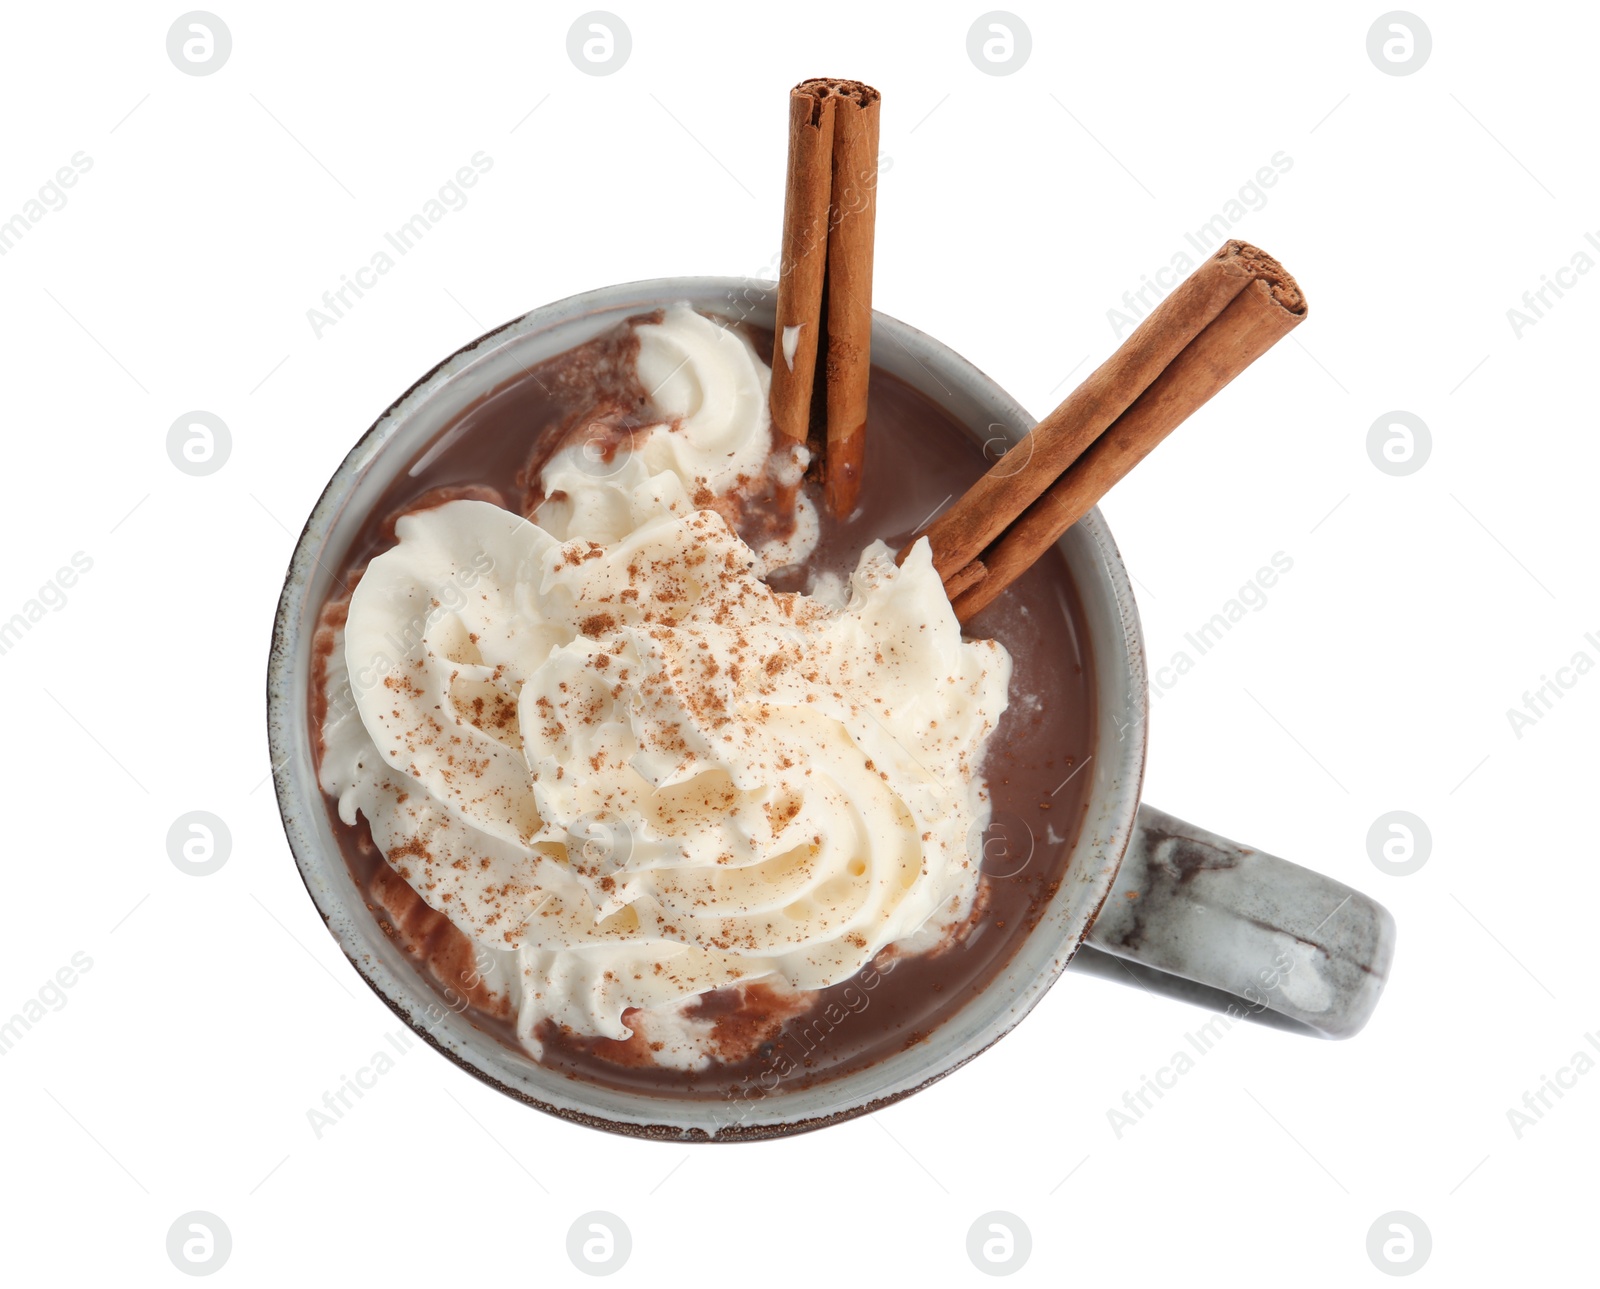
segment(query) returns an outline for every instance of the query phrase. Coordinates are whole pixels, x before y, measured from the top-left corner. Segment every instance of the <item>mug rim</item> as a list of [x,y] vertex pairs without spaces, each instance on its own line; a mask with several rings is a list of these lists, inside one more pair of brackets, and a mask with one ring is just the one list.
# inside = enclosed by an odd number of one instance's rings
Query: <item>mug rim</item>
[[[342,852],[332,838],[328,806],[306,754],[312,738],[305,699],[310,678],[302,664],[324,596],[313,595],[318,569],[332,576],[318,557],[354,489],[384,459],[414,460],[400,433],[472,372],[483,380],[499,358],[527,370],[514,351],[519,341],[557,334],[589,320],[623,317],[682,300],[710,312],[738,300],[743,317],[770,326],[775,282],[735,277],[686,276],[643,280],[590,290],[537,307],[482,334],[435,364],[391,403],[353,445],[324,487],[297,538],[275,615],[267,675],[268,736],[280,820],[303,883],[334,939],[359,976],[409,1028],[453,1062],[503,1093],[561,1119],[637,1138],[680,1141],[758,1140],[803,1133],[873,1112],[938,1082],[1010,1033],[1065,970],[1110,892],[1134,828],[1148,743],[1148,693],[1141,631],[1129,575],[1097,506],[1060,540],[1081,602],[1101,638],[1089,647],[1096,709],[1089,804],[1061,881],[1041,915],[976,997],[937,1024],[917,1050],[939,1053],[919,1065],[903,1051],[779,1099],[841,1100],[833,1110],[706,1126],[721,1101],[618,1091],[544,1068],[453,1011],[427,1025],[417,1013],[439,1011],[433,988],[413,962],[384,962],[378,921],[350,880]],[[930,361],[1013,443],[1034,425],[1035,419],[971,361],[915,327],[873,310],[874,365],[894,371],[898,351],[937,382]],[[991,996],[1042,936],[1053,937],[1053,957],[1023,973],[1021,992],[1009,1010]],[[829,1097],[890,1065],[895,1073],[877,1093]],[[992,1004],[971,1035],[953,1044],[947,1031],[982,1008]],[[1108,694],[1121,701],[1114,757],[1107,748]],[[900,357],[898,375],[935,399]],[[505,1068],[507,1054],[532,1068],[527,1078]],[[627,1105],[600,1110],[584,1102],[595,1099]],[[550,352],[562,352],[588,337],[576,337]]]

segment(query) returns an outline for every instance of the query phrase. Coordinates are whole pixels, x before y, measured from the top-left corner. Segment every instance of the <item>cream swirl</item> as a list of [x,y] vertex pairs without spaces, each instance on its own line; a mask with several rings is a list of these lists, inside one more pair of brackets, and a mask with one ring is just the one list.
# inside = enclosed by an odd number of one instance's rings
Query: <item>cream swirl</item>
[[[797,483],[810,458],[804,446],[791,445],[769,460],[772,444],[768,406],[770,370],[742,334],[681,304],[666,309],[660,322],[637,325],[636,377],[661,423],[634,431],[628,451],[581,434],[553,455],[540,474],[544,501],[535,516],[540,525],[560,539],[581,538],[609,544],[632,532],[644,518],[664,510],[684,515],[709,500],[734,503],[761,487],[769,470],[788,475],[784,482]],[[819,524],[811,499],[797,495],[794,532],[763,544],[756,552],[765,570],[804,561],[816,544]]]
[[979,880],[972,839],[989,817],[978,758],[1005,705],[1011,660],[995,642],[964,642],[922,542],[899,568],[881,542],[864,552],[843,608],[765,586],[750,551],[714,512],[658,513],[613,544],[561,540],[488,503],[462,500],[400,519],[397,545],[372,561],[351,599],[336,687],[347,673],[356,713],[328,727],[322,776],[347,822],[364,814],[388,860],[427,902],[496,956],[518,982],[518,1034],[535,1050],[538,1025],[551,1018],[581,1033],[626,1038],[625,1009],[662,1009],[707,991],[764,978],[809,991],[845,980],[887,946],[966,916]]

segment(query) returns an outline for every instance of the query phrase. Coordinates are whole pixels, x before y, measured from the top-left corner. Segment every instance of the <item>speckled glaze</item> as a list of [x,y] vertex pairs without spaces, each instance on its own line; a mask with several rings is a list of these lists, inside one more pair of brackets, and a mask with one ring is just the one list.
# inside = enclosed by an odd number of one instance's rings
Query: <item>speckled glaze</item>
[[[1339,1037],[1359,1029],[1380,991],[1392,948],[1392,923],[1378,906],[1345,888],[1283,861],[1250,852],[1139,805],[1146,746],[1147,684],[1137,614],[1126,568],[1097,509],[1065,535],[1060,546],[1081,596],[1099,703],[1089,811],[1059,890],[1035,928],[982,995],[919,1043],[866,1068],[810,1088],[748,1097],[734,1115],[724,1105],[619,1091],[570,1080],[511,1050],[439,1004],[400,949],[384,936],[348,874],[316,782],[306,711],[315,614],[330,590],[330,565],[388,484],[427,442],[472,402],[517,372],[585,341],[629,316],[684,299],[704,311],[771,327],[775,305],[770,285],[744,279],[678,278],[614,286],[541,307],[467,345],[422,378],[367,431],[330,480],[298,541],[279,604],[268,670],[268,729],[278,800],[286,833],[309,894],[343,952],[378,995],[434,1047],[487,1083],[550,1114],[652,1140],[750,1140],[803,1132],[869,1112],[937,1081],[1007,1034],[1045,993],[1095,924],[1097,948],[1233,992]],[[1035,420],[976,368],[935,340],[895,319],[874,313],[873,362],[943,404],[960,424],[1020,439]],[[1113,897],[1125,851],[1132,857]]]
[[1096,948],[1236,996],[1242,1011],[1269,1009],[1310,1027],[1329,1038],[1347,1038],[1361,1029],[1377,1003],[1393,957],[1394,925],[1387,909],[1346,885],[1281,859],[1247,848],[1143,804],[1112,895],[1091,928],[1089,940]]

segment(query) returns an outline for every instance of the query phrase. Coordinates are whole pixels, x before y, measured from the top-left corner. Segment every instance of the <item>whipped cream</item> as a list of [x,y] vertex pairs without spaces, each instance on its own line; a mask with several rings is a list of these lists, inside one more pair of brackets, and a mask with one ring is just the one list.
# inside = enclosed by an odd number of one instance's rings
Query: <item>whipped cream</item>
[[393,869],[478,946],[484,986],[513,1010],[520,1039],[537,1054],[541,1025],[552,1020],[580,1034],[622,1039],[643,1028],[660,1064],[704,1065],[707,1026],[691,1022],[684,1007],[704,992],[760,981],[779,991],[815,990],[844,981],[892,944],[907,952],[935,945],[972,912],[989,803],[979,761],[1006,704],[1011,659],[995,641],[963,642],[924,540],[898,565],[882,542],[867,548],[839,601],[775,592],[760,579],[772,556],[753,552],[704,501],[708,487],[734,493],[765,464],[767,371],[745,342],[684,308],[640,330],[639,378],[667,420],[603,475],[576,462],[569,446],[548,462],[537,524],[485,501],[460,500],[399,518],[396,546],[373,559],[357,586],[327,668],[330,699],[320,778],[348,824],[362,814]]
[[[637,325],[636,377],[663,423],[632,432],[621,451],[611,430],[577,434],[546,463],[540,476],[544,499],[534,516],[540,526],[559,538],[614,543],[661,509],[684,515],[700,506],[730,503],[735,507],[770,475],[791,486],[798,484],[810,459],[806,447],[795,444],[774,455],[768,405],[770,370],[744,336],[680,304],[665,310],[662,322]],[[815,547],[819,530],[816,509],[809,498],[797,493],[793,534],[763,543],[756,551],[763,571],[803,562]]]

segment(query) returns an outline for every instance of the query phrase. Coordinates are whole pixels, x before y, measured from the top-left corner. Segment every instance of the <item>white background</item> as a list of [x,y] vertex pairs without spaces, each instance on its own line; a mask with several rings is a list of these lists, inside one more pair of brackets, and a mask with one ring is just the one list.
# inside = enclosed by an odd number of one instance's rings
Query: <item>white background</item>
[[[0,261],[0,340],[8,386],[0,619],[20,610],[76,551],[94,566],[0,661],[10,835],[0,955],[0,1019],[23,1006],[79,950],[94,966],[1,1060],[5,1270],[8,1283],[172,1283],[165,1233],[189,1209],[221,1216],[235,1246],[218,1284],[371,1279],[584,1283],[564,1251],[573,1218],[606,1209],[632,1230],[628,1280],[977,1284],[964,1236],[978,1214],[1005,1209],[1033,1231],[1020,1282],[1380,1283],[1365,1238],[1380,1213],[1411,1211],[1432,1230],[1431,1282],[1464,1285],[1591,1275],[1597,1069],[1518,1138],[1506,1115],[1600,1031],[1595,969],[1594,723],[1600,674],[1590,673],[1519,739],[1505,714],[1600,631],[1593,565],[1597,272],[1517,338],[1505,313],[1599,233],[1592,6],[1422,6],[1433,55],[1415,75],[1383,75],[1365,52],[1381,4],[1020,5],[1033,53],[1014,75],[981,74],[965,50],[980,4],[614,5],[631,30],[632,56],[615,75],[582,74],[565,51],[580,5],[249,5],[213,0],[234,38],[231,59],[212,76],[181,75],[164,48],[178,5],[23,6],[8,13],[0,54],[0,221],[82,150],[93,167]],[[1206,1013],[1071,972],[1011,1038],[945,1082],[879,1115],[788,1142],[703,1149],[630,1142],[550,1120],[477,1084],[419,1045],[320,1141],[305,1115],[398,1025],[337,953],[296,876],[269,789],[262,689],[272,612],[294,537],[333,467],[375,416],[433,362],[495,323],[584,288],[676,273],[755,274],[773,261],[781,216],[786,88],[816,73],[860,77],[884,91],[876,304],[954,345],[1040,415],[1115,346],[1106,313],[1282,150],[1294,165],[1233,231],[1279,255],[1307,289],[1311,318],[1144,464],[1104,505],[1138,585],[1152,664],[1162,664],[1278,550],[1295,562],[1267,601],[1155,703],[1147,796],[1164,808],[1372,891],[1400,925],[1392,984],[1367,1031],[1340,1044],[1239,1025],[1119,1140],[1106,1112],[1165,1064]],[[480,149],[494,167],[412,254],[320,339],[305,315]],[[166,856],[167,827],[188,810],[214,811],[232,829],[232,857],[213,877],[180,874]],[[168,462],[167,427],[193,408],[215,412],[233,432],[225,468],[194,479]],[[1434,438],[1424,469],[1391,478],[1367,458],[1368,427],[1394,408],[1420,415]],[[1367,856],[1368,826],[1395,808],[1427,821],[1434,851],[1416,875],[1382,873]]]

